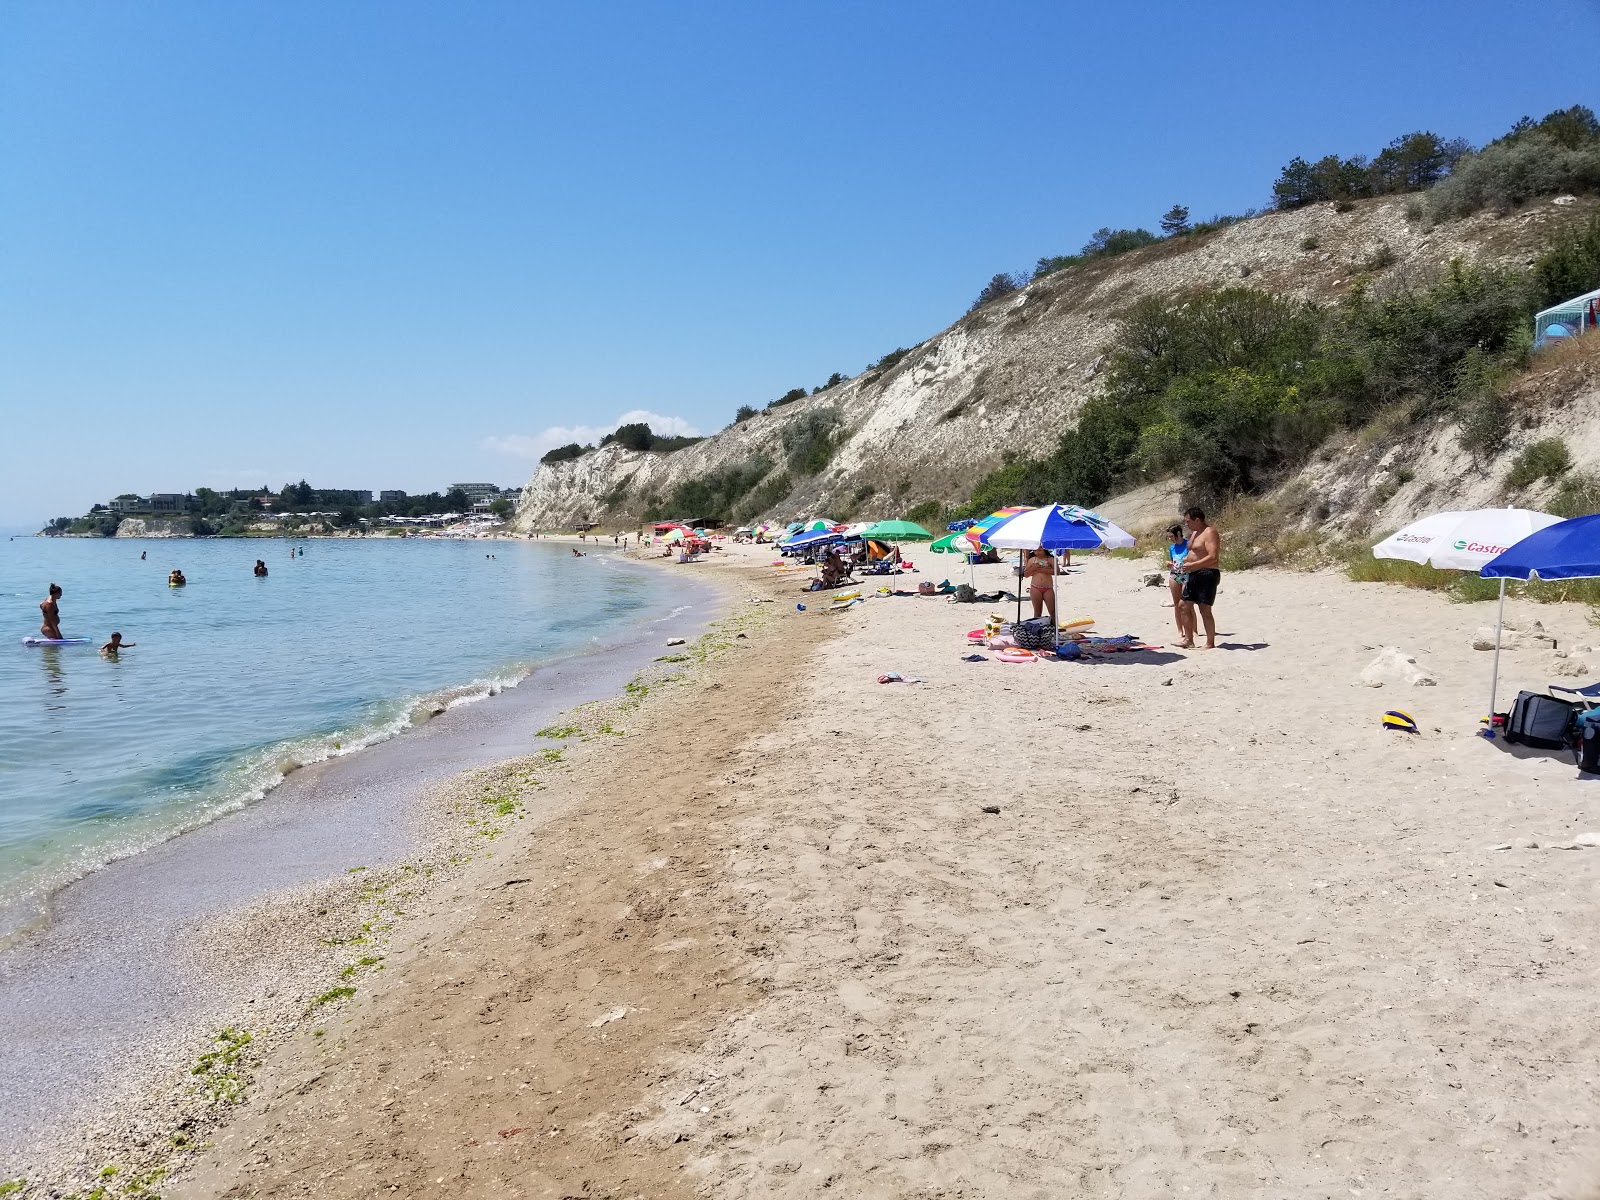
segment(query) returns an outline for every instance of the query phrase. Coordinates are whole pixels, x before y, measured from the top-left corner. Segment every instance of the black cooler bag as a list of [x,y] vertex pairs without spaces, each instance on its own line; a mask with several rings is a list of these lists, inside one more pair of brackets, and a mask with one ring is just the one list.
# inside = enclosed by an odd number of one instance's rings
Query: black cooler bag
[[1573,705],[1545,694],[1523,691],[1518,694],[1505,721],[1504,737],[1507,742],[1545,749],[1566,749],[1571,746],[1576,714]]

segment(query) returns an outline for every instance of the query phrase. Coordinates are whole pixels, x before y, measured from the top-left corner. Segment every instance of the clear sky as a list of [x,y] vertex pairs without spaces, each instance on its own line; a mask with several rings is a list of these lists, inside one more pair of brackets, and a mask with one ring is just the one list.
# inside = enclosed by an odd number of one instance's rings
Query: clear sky
[[734,412],[928,337],[958,317],[991,274],[1077,249],[1099,225],[1152,227],[1174,201],[1201,217],[1265,205],[1277,170],[1294,155],[1374,153],[1393,137],[1422,127],[1482,143],[1521,116],[1599,99],[1600,3],[1472,0],[1366,3],[834,3],[270,2],[111,3],[8,0],[0,23],[0,527],[76,513],[118,492],[312,483],[428,491],[462,479],[522,483],[547,445],[591,436],[637,410],[661,427],[713,432]]

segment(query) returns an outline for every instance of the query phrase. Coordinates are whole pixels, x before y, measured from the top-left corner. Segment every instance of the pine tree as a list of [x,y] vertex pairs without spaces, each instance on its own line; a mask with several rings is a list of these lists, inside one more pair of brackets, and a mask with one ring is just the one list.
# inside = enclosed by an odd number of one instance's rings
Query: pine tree
[[1170,237],[1179,236],[1189,231],[1189,209],[1185,206],[1175,203],[1160,220],[1160,226],[1165,236]]

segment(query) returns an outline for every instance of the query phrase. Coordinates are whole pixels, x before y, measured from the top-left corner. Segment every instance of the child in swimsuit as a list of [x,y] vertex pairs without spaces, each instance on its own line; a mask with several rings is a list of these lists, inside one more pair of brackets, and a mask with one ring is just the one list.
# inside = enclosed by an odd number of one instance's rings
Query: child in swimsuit
[[1174,617],[1181,640],[1188,636],[1183,621],[1182,592],[1189,575],[1182,569],[1182,563],[1188,552],[1188,542],[1182,525],[1175,523],[1167,529],[1170,544],[1167,553],[1169,572],[1168,586],[1173,602]]
[[137,644],[123,642],[121,632],[113,632],[110,636],[110,640],[100,648],[100,653],[110,658],[116,658],[119,650],[133,647]]

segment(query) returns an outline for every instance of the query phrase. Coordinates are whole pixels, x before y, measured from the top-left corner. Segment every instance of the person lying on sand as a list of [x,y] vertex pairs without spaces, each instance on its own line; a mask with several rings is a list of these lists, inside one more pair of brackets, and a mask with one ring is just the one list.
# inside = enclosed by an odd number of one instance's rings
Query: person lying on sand
[[108,657],[115,658],[121,649],[135,647],[136,643],[127,643],[122,641],[122,634],[114,631],[110,636],[110,640],[100,648],[100,653]]

